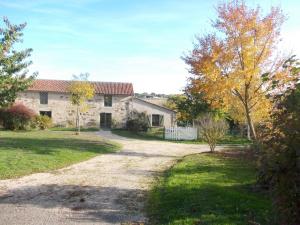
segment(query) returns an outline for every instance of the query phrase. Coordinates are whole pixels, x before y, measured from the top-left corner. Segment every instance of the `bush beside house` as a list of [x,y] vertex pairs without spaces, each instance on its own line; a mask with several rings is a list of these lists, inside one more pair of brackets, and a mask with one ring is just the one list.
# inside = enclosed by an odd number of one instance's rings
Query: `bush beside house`
[[36,115],[36,113],[31,109],[20,103],[14,105],[9,108],[4,108],[0,109],[0,122],[4,129],[9,130],[27,130],[31,128],[37,128],[43,130],[51,127],[52,125],[52,120],[48,116]]
[[136,111],[133,111],[129,117],[126,123],[126,127],[129,131],[134,132],[146,132],[149,128],[149,120],[147,115],[145,114],[147,113],[140,113]]
[[35,115],[34,111],[28,108],[22,104],[16,104],[7,109],[1,109],[0,118],[2,124],[4,128],[4,129],[13,130],[25,130],[29,128],[30,124],[33,119]]
[[52,119],[46,115],[36,115],[33,120],[32,123],[32,128],[37,128],[41,130],[44,130],[52,127],[53,123],[52,125]]

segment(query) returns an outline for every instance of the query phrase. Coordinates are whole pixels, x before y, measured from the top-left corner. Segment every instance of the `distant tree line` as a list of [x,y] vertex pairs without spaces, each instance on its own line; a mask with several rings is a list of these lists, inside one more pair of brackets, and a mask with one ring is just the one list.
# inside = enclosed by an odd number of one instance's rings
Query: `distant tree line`
[[162,98],[167,98],[171,95],[165,94],[160,94],[152,92],[150,93],[145,92],[141,93],[135,93],[135,96],[139,98],[155,97]]

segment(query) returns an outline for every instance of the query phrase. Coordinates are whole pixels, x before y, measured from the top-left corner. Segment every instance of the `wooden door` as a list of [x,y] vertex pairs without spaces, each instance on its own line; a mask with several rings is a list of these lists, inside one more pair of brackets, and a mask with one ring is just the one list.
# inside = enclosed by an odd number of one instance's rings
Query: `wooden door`
[[111,128],[112,118],[112,114],[110,113],[100,113],[100,128],[109,129]]

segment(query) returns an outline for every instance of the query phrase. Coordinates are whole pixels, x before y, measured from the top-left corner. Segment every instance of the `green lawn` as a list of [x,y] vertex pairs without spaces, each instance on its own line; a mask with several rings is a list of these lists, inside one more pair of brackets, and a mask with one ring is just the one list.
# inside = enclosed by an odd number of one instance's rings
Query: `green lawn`
[[[76,132],[77,130],[77,128],[73,127],[53,127],[51,128],[50,129],[50,130],[55,131],[72,131]],[[80,131],[83,132],[99,131],[101,129],[97,127],[90,127],[88,128],[81,128]]]
[[112,130],[112,133],[125,137],[137,139],[146,140],[159,140],[164,141],[163,136],[163,129],[153,128],[154,129],[150,129],[146,132],[140,132],[136,133],[128,131],[129,130],[121,129],[116,129]]
[[[204,144],[205,142],[201,140],[180,141],[177,141],[165,140],[163,136],[163,129],[153,128],[148,131],[149,132],[144,132],[134,133],[127,130],[118,129],[114,130],[112,130],[113,133],[124,137],[137,139],[146,140],[153,140],[166,141],[179,143],[190,144]],[[242,145],[252,144],[250,143],[252,142],[243,137],[231,135],[228,135],[218,142],[218,144]]]
[[93,133],[82,133],[79,135],[75,135],[74,132],[66,131],[34,131],[22,132],[0,131],[0,179],[14,178],[33,173],[49,171],[67,166],[71,164],[86,160],[99,154],[117,151],[121,147],[117,144],[101,140],[100,137]]
[[[269,220],[271,213],[271,201],[267,196],[259,192],[253,188],[255,183],[255,171],[252,159],[236,154],[207,153],[205,154],[199,154],[186,157],[172,168],[166,172],[165,176],[159,179],[153,188],[149,196],[149,203],[147,209],[152,224],[156,224],[163,225],[167,224],[172,225],[240,225],[254,224],[258,223],[262,225],[272,224]],[[255,222],[257,223],[249,223],[249,221]]]

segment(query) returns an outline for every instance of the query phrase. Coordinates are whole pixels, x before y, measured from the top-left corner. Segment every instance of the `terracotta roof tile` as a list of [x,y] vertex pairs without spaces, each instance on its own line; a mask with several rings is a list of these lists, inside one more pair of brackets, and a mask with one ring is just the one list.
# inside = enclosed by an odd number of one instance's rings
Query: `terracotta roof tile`
[[[133,96],[134,94],[133,87],[132,83],[107,82],[90,82],[94,85],[96,94],[101,94],[122,95],[129,95]],[[55,92],[66,93],[68,92],[68,88],[71,82],[72,81],[60,80],[51,80],[37,79],[28,90],[31,91],[38,91]]]

